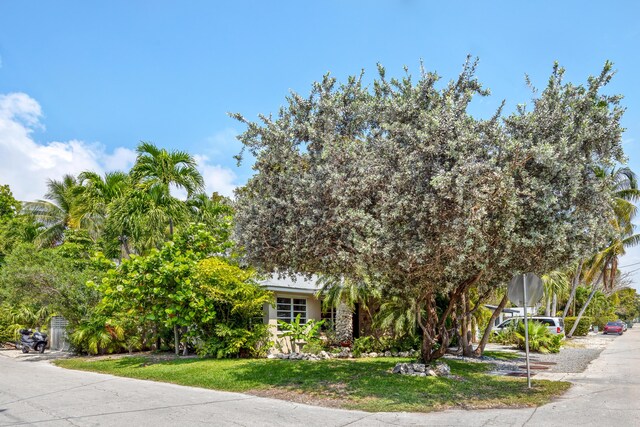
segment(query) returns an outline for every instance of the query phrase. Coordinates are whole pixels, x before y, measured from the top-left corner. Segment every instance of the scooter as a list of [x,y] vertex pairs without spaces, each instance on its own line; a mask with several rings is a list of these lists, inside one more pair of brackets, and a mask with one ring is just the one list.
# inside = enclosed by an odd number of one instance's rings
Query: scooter
[[48,343],[47,334],[41,332],[37,330],[33,332],[29,329],[20,329],[21,337],[20,345],[23,353],[27,353],[31,350],[36,352],[43,353]]

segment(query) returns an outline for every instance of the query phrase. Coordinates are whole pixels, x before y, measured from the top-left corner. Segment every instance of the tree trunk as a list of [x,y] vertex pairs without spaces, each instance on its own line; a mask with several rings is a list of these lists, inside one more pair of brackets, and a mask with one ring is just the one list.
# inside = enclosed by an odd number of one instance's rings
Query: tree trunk
[[161,349],[161,339],[159,335],[159,329],[157,324],[154,324],[153,329],[153,334],[156,338],[156,341],[155,346],[156,346],[155,350],[158,351]]
[[[580,281],[580,278],[583,265],[583,260],[581,260],[578,265],[576,272],[573,279],[572,284],[571,292],[564,309],[562,317],[564,321],[565,317],[566,318],[572,302],[574,302],[576,291]],[[575,304],[574,309],[572,314],[575,314]]]
[[339,343],[342,345],[348,344],[350,346],[353,340],[353,310],[344,301],[340,301],[336,310],[336,337]]
[[433,351],[436,340],[436,333],[437,313],[435,309],[435,298],[430,292],[425,299],[426,319],[422,320],[421,311],[419,305],[417,308],[418,323],[422,330],[422,340],[420,361],[424,363],[429,363],[436,358],[433,357]]
[[453,328],[454,334],[451,340],[453,342],[458,342],[458,347],[452,354],[460,356],[463,354],[463,346],[462,342],[463,338],[462,339],[463,334],[461,332],[463,328],[458,319],[458,318],[462,319],[461,315],[459,316],[454,316],[453,321]]
[[170,235],[171,239],[173,239],[174,229],[173,222],[172,218],[169,218],[169,223]]
[[554,292],[553,295],[552,301],[551,316],[555,317],[557,314],[557,293]]
[[450,332],[447,328],[446,321],[453,314],[460,301],[462,296],[481,278],[483,273],[480,272],[459,284],[456,288],[449,293],[449,302],[445,310],[439,315],[436,308],[435,294],[432,292],[427,293],[424,298],[424,307],[426,310],[426,319],[422,319],[420,304],[416,306],[418,323],[423,332],[420,360],[424,363],[429,363],[441,357],[447,352],[450,341]]
[[551,309],[551,297],[550,295],[546,295],[546,303],[545,312],[545,316],[549,317],[551,314],[550,315]]
[[[439,320],[436,308],[435,296],[431,292],[427,297],[425,302],[426,314],[426,319],[422,322],[419,312],[418,322],[423,332],[420,361],[423,363],[428,364],[441,357],[447,352],[450,341],[450,337],[445,326],[445,320],[451,314],[456,301],[460,301],[460,294],[452,293],[448,308]],[[440,347],[435,347],[437,343]]]
[[481,340],[474,352],[474,356],[481,357],[487,344],[491,334],[494,321],[496,320],[506,305],[508,301],[508,297],[506,291],[503,298],[500,302],[498,306],[494,311],[491,316],[488,324],[485,330]]
[[178,326],[176,325],[174,325],[174,337],[175,355],[178,356],[179,356],[179,333]]
[[183,349],[183,356],[187,356],[188,355],[188,351],[187,340],[186,334],[188,331],[187,327],[182,327],[181,330],[182,337],[183,337],[185,341],[183,341],[184,346]]
[[462,312],[463,312],[461,341],[462,349],[462,354],[466,357],[471,357],[473,353],[473,347],[471,343],[471,320],[470,305],[468,295],[463,294],[461,298],[461,304],[460,304]]
[[604,274],[601,272],[597,280],[594,284],[591,292],[587,300],[581,309],[575,321],[571,330],[567,336],[567,338],[571,338],[577,327],[586,309],[597,291],[599,286],[598,286]]
[[127,236],[121,235],[119,239],[121,243],[121,253],[123,258],[129,258],[131,253],[128,244],[128,240]]

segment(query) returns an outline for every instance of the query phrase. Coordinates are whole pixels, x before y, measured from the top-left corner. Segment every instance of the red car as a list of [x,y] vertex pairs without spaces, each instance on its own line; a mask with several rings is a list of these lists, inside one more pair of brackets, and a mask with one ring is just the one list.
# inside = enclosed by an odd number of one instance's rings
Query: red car
[[623,327],[622,323],[616,322],[609,322],[604,326],[603,333],[605,334],[612,333],[616,333],[620,335],[624,334],[623,333]]

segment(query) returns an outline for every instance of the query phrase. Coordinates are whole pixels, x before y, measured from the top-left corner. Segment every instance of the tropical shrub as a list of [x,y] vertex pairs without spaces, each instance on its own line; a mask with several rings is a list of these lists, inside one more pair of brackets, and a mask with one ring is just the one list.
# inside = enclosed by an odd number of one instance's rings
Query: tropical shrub
[[324,320],[318,321],[311,319],[302,324],[300,315],[299,314],[291,321],[293,322],[278,321],[279,326],[282,331],[281,337],[289,338],[290,350],[292,351],[297,350],[297,345],[300,341],[305,343],[317,338],[324,322]]
[[[528,322],[529,344],[529,350],[542,353],[558,353],[561,347],[563,336],[552,334],[548,329],[546,324],[534,321]],[[492,338],[492,342],[496,342],[505,345],[516,345],[520,350],[525,350],[525,329],[523,321],[519,321],[504,328]]]
[[260,356],[265,354],[269,347],[269,329],[263,322],[263,306],[272,302],[272,294],[260,286],[254,279],[255,273],[250,270],[244,270],[221,257],[210,257],[199,262],[193,279],[196,284],[196,292],[201,297],[190,306],[196,315],[190,335],[201,339],[205,343],[198,348],[198,355],[213,356],[218,358],[240,356]]
[[316,354],[316,355],[325,350],[324,344],[323,344],[322,340],[318,339],[313,339],[308,342],[302,347],[302,352],[305,353]]
[[[591,325],[593,323],[593,319],[590,317],[583,316],[580,321],[574,332],[573,336],[585,336],[587,335]],[[564,321],[566,333],[572,329],[577,317],[566,317]]]
[[[226,357],[261,355],[267,351],[269,333],[263,322],[263,306],[271,302],[273,296],[254,280],[255,272],[238,267],[226,258],[217,255],[230,249],[225,240],[213,235],[201,225],[194,225],[178,234],[174,242],[167,242],[159,249],[154,249],[144,256],[132,255],[117,267],[108,271],[105,278],[98,283],[89,283],[102,297],[93,314],[79,325],[72,337],[76,349],[90,353],[129,350],[146,347],[162,338],[173,346],[177,355],[180,345],[186,350],[194,347],[201,356]],[[123,338],[109,331],[109,325],[117,324],[124,331]],[[98,256],[95,262],[105,262],[104,256]]]
[[[532,321],[528,323],[528,329],[529,347],[530,351],[545,353],[556,353],[560,351],[563,336],[553,334],[548,330],[547,325],[540,322]],[[524,322],[518,322],[515,331],[517,342],[518,349],[525,350],[525,327]]]
[[492,336],[491,341],[497,343],[505,345],[512,345],[517,343],[516,329],[516,325],[514,322],[510,322],[509,324],[497,333]]
[[0,307],[0,343],[5,342],[14,342],[20,339],[19,329],[31,329],[40,328],[41,331],[47,331],[52,314],[47,306],[37,306],[25,304],[21,304],[17,306],[13,306],[7,303],[3,303]]
[[354,356],[358,357],[364,353],[379,352],[383,351],[381,343],[372,336],[363,336],[355,339],[352,346],[352,352]]
[[102,316],[95,315],[86,321],[80,323],[69,336],[71,347],[75,352],[80,353],[92,354],[92,355],[118,352],[126,348],[125,339],[125,331],[122,325],[116,323]]
[[196,349],[197,354],[201,356],[210,356],[218,358],[239,357],[260,357],[265,356],[269,347],[269,338],[270,334],[267,325],[261,324],[256,324],[250,329],[239,327],[234,327],[224,324],[219,324],[214,327],[212,333],[204,337],[204,339],[197,344]]

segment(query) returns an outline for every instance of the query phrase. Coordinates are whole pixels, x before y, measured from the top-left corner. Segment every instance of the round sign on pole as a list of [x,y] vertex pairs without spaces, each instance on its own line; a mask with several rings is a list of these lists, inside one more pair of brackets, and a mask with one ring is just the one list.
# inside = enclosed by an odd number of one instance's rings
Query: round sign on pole
[[[507,294],[510,302],[516,306],[522,307],[526,306],[531,307],[538,303],[542,299],[544,292],[544,288],[542,280],[535,273],[528,273],[524,274],[517,274],[513,276],[508,286]],[[525,280],[526,282],[526,301],[524,290]]]
[[518,274],[513,277],[508,286],[507,295],[509,299],[514,305],[524,307],[524,313],[525,350],[526,358],[527,382],[528,388],[531,388],[531,379],[529,355],[528,317],[527,308],[533,306],[540,301],[544,293],[543,283],[539,277],[533,273],[528,273],[524,274]]

